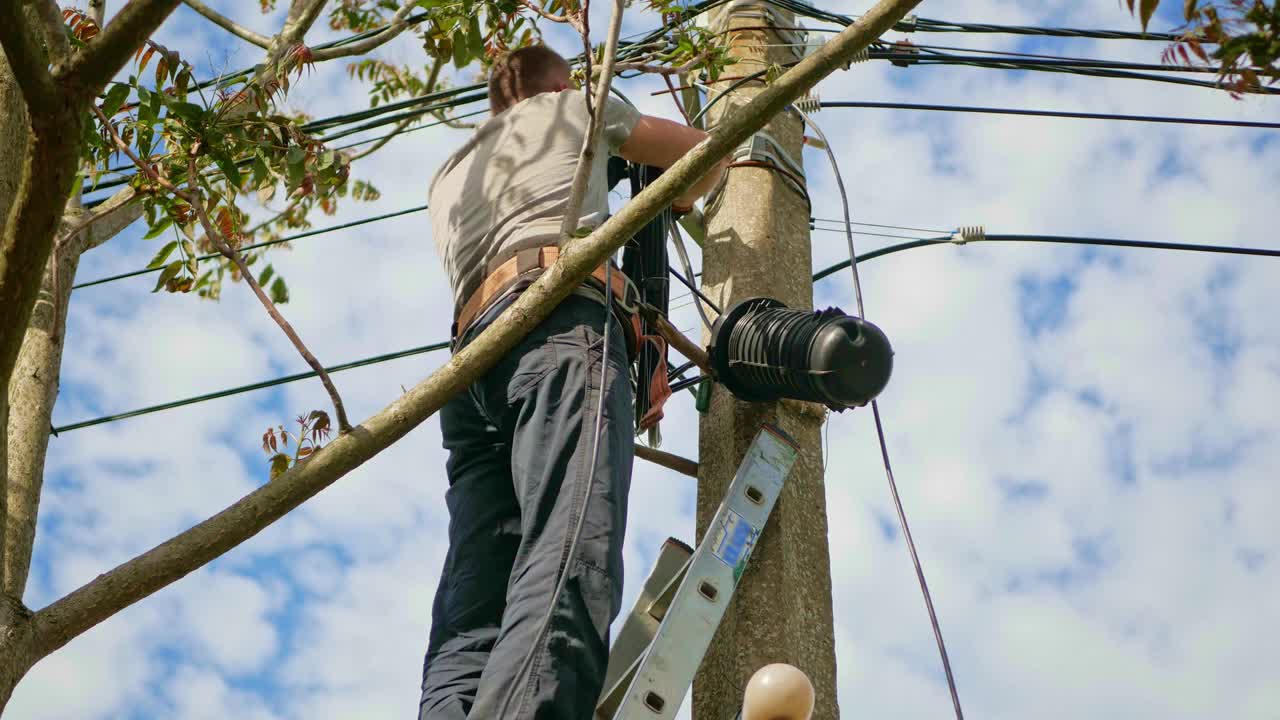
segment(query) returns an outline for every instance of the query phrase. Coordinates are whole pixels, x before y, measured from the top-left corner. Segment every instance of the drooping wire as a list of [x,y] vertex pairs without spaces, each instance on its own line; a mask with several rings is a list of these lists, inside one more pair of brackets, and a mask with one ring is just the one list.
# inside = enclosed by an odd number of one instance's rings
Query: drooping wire
[[1256,121],[1141,115],[1055,111],[1009,108],[906,103],[851,101],[820,101],[821,108],[862,108],[911,110],[1044,117],[1159,123],[1275,129],[1280,129],[1280,123]]
[[[963,720],[963,713],[954,676],[938,619],[914,541],[911,535],[900,494],[893,474],[885,435],[877,401],[873,399],[871,404],[882,458],[892,498],[898,514],[902,531],[913,563],[936,640],[957,720]],[[830,143],[820,127],[798,107],[792,106],[822,142],[836,179],[844,217],[850,267],[859,317],[866,318],[854,244],[848,199],[837,160]]]
[[[324,228],[307,231],[265,242],[244,246],[238,249],[245,251],[276,245],[296,240],[389,219],[427,210],[426,204]],[[84,282],[71,286],[74,290],[162,271],[163,267],[151,267]],[[197,257],[198,262],[222,257],[215,253]]]
[[851,260],[850,265],[857,308],[859,317],[865,318],[865,310],[860,280],[857,270],[856,251],[854,246],[852,225],[847,194],[835,155],[830,143],[822,130],[803,110],[793,105],[793,109],[818,136],[822,143],[832,168],[841,200],[847,243],[847,247]]
[[[1099,238],[1032,235],[986,235],[982,242],[1033,242],[1148,249],[1174,250],[1270,257],[1280,257],[1280,250],[1258,248],[1123,240]],[[187,399],[143,408],[52,428],[54,434],[144,415],[312,377],[314,373],[301,373],[282,378],[237,387]],[[924,247],[956,244],[948,237],[919,239],[880,248],[858,255],[857,262],[862,263],[908,250]],[[450,343],[443,342],[386,355],[368,358],[344,365],[327,368],[328,373],[377,363],[410,355],[446,349]],[[848,259],[815,272],[812,279],[817,282],[844,269],[849,263]]]
[[[677,279],[688,287],[696,296],[704,301],[719,315],[722,311],[702,293],[695,285],[695,277],[683,238],[674,222],[669,223],[670,231],[676,250],[683,268],[688,277],[682,277],[673,269],[669,270]],[[702,306],[702,303],[695,299],[694,305],[706,329],[712,329],[712,323]]]

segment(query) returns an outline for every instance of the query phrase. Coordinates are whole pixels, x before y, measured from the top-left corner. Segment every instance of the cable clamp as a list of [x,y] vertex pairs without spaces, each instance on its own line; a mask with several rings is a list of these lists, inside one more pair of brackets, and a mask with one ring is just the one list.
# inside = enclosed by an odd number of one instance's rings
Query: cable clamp
[[917,31],[917,23],[918,17],[914,14],[906,16],[893,26],[893,30],[898,32],[909,33]]
[[891,55],[889,59],[892,64],[899,67],[907,67],[917,63],[920,50],[908,41],[904,40],[890,44],[887,49]]
[[949,241],[959,246],[971,242],[980,242],[986,239],[985,227],[980,225],[978,226],[963,226],[953,231]]

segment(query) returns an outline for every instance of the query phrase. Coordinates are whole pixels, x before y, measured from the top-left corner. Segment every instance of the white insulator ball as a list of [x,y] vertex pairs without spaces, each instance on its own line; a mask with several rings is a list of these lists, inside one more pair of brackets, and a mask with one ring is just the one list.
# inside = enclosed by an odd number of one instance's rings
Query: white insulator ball
[[789,664],[778,663],[762,667],[751,678],[744,693],[742,720],[809,720],[813,712],[815,703],[815,691],[809,678],[803,671]]

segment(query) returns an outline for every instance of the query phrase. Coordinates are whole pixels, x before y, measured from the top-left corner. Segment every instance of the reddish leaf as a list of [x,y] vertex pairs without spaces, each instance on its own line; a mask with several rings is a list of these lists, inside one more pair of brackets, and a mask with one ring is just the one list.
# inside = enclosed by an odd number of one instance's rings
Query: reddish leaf
[[1207,63],[1209,59],[1200,42],[1194,39],[1190,39],[1186,42],[1190,47],[1192,52],[1203,61]]
[[310,447],[303,447],[298,452],[298,457],[303,458],[307,457],[313,453],[314,449]]
[[156,52],[155,46],[148,43],[140,61],[138,71],[140,75],[146,68],[151,58]]
[[272,446],[274,442],[274,430],[269,428],[263,435],[263,448],[264,452],[269,452],[273,449]]

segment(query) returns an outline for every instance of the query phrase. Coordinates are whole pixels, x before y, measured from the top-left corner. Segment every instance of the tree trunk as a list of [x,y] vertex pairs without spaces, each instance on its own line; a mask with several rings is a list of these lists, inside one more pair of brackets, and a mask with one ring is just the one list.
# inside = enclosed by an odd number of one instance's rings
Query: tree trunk
[[18,601],[4,594],[0,594],[0,714],[1,716],[18,682],[34,664],[33,655],[30,648],[30,622],[31,612]]
[[[22,178],[25,157],[30,140],[30,134],[25,101],[11,71],[6,54],[0,50],[0,137],[6,140],[0,143],[0,240],[7,234],[10,212],[16,201]],[[0,543],[6,534],[8,511],[8,465],[7,438],[0,433]],[[0,391],[0,428],[7,428],[8,406],[7,392]],[[7,581],[0,588],[0,595],[8,584],[5,569],[7,562],[0,560],[0,577]],[[0,545],[0,559],[7,555]],[[11,332],[8,328],[0,327],[0,333]]]
[[50,272],[46,272],[40,292],[9,387],[8,454],[8,519],[5,531],[5,560],[3,592],[19,599],[23,596],[31,560],[52,412],[57,396],[68,306],[79,255],[74,247],[54,258],[58,270],[56,284]]

